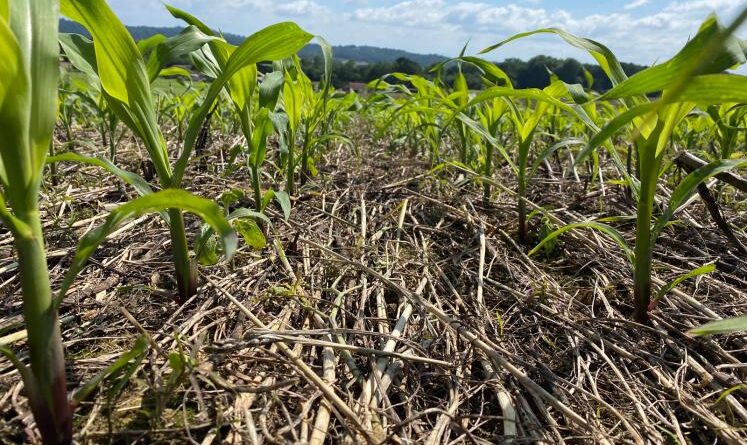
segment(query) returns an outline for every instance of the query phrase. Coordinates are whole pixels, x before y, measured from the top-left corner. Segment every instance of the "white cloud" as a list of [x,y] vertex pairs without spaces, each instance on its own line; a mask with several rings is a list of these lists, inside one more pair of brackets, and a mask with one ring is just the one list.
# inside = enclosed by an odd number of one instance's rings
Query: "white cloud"
[[664,8],[664,11],[678,12],[683,13],[701,10],[708,10],[724,12],[730,12],[735,11],[747,6],[747,0],[692,0],[690,1],[677,1],[671,2],[668,6]]
[[298,0],[287,3],[276,5],[276,12],[297,16],[323,15],[330,11],[325,7],[312,0]]
[[[440,32],[442,42],[449,42],[450,51],[444,51],[447,55],[456,53],[460,44],[469,39],[478,47],[487,46],[513,34],[548,27],[557,27],[581,36],[588,37],[606,44],[624,60],[647,64],[670,57],[687,41],[710,11],[718,11],[724,21],[747,4],[747,0],[705,0],[671,1],[656,12],[644,15],[633,13],[637,9],[651,2],[648,0],[634,0],[616,11],[586,15],[563,8],[556,9],[513,3],[498,6],[484,1],[404,0],[390,5],[357,9],[351,15],[352,20],[397,29],[400,34],[406,29],[416,32]],[[586,55],[553,37],[539,36],[515,42],[500,49],[501,55],[527,58],[537,54],[547,54],[565,57],[570,55],[589,59]]]
[[638,8],[647,4],[650,3],[650,0],[634,0],[623,8],[626,10],[630,10]]
[[[645,64],[666,59],[680,49],[710,12],[716,11],[723,24],[729,23],[747,4],[747,0],[629,0],[613,2],[599,2],[600,7],[583,9],[575,1],[545,2],[538,0],[380,0],[194,0],[168,0],[173,5],[193,13],[215,28],[227,32],[248,35],[263,27],[281,20],[294,20],[311,33],[322,35],[334,44],[363,44],[402,49],[423,53],[458,54],[464,42],[470,40],[470,50],[479,50],[517,33],[547,27],[558,27],[578,35],[594,39],[610,47],[622,60]],[[488,56],[498,60],[508,57],[528,58],[541,54],[590,60],[583,51],[573,48],[556,36],[538,35],[507,44]],[[126,23],[150,25],[181,24],[166,13],[161,0],[107,0]]]

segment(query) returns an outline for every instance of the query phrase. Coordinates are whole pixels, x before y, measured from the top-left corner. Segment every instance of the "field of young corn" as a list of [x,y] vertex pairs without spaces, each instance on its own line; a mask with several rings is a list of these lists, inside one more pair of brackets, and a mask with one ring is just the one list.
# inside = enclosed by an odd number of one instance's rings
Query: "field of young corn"
[[[747,77],[729,71],[747,62],[747,43],[735,33],[747,19],[747,9],[730,24],[709,16],[674,57],[628,78],[614,54],[603,44],[556,29],[541,29],[510,37],[474,56],[461,55],[421,76],[393,73],[369,84],[366,94],[340,92],[331,87],[331,46],[290,22],[268,26],[235,47],[190,13],[166,5],[163,12],[183,21],[183,33],[135,41],[104,0],[0,0],[0,443],[384,444],[603,443],[744,444],[747,436]],[[488,60],[506,44],[546,32],[596,59],[614,87],[603,93],[552,77],[547,89],[516,89],[507,75]],[[321,45],[327,70],[316,84],[303,73],[296,53],[311,41]],[[485,87],[472,92],[461,74],[452,85],[440,80],[443,67],[457,65],[479,68]],[[81,24],[90,35],[58,34],[60,14]]]

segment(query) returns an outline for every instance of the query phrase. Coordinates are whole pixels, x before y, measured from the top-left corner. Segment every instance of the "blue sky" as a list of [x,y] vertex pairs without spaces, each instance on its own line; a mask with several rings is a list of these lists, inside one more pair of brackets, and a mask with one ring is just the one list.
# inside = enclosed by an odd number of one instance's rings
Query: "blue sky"
[[[474,52],[516,33],[549,26],[556,26],[579,35],[592,38],[606,44],[624,61],[646,64],[662,61],[674,54],[697,29],[700,23],[710,13],[714,11],[725,24],[747,5],[747,0],[623,0],[619,1],[569,0],[560,1],[542,0],[313,0],[170,0],[170,4],[191,12],[210,25],[223,31],[246,35],[277,21],[293,20],[312,33],[322,35],[333,44],[371,45],[452,56],[457,54],[466,41],[470,41],[470,49]],[[566,45],[558,37],[545,36],[526,39],[507,45],[491,55],[490,59],[501,60],[511,56],[527,59],[539,53],[561,57],[573,56],[583,60],[589,60],[583,53]],[[160,0],[108,0],[126,25],[170,25],[178,23],[169,16]],[[742,27],[740,33],[743,38],[747,36],[747,27]]]

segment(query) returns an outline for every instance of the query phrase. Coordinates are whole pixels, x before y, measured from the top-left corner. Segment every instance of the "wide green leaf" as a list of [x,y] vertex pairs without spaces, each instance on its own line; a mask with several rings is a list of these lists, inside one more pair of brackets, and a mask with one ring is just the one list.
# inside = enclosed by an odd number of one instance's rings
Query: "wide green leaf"
[[282,71],[273,71],[273,72],[265,74],[263,79],[259,87],[259,106],[267,109],[270,111],[274,111],[281,91],[284,83],[284,75]]
[[679,102],[693,102],[702,105],[706,105],[739,102],[743,103],[747,102],[747,76],[732,74],[711,74],[707,75],[696,76],[690,79],[685,87],[682,91],[675,99]]
[[[207,266],[218,264],[218,248],[214,237],[215,231],[209,224],[204,224],[201,228],[200,233],[195,241],[195,254],[200,264]],[[243,227],[239,221],[252,220],[260,220],[269,226],[271,223],[270,219],[264,214],[245,208],[239,208],[230,213],[226,218],[240,233],[250,247],[256,248],[255,240],[259,240],[255,233],[251,232],[252,228],[247,228],[244,234],[240,231],[246,228],[246,223]],[[264,239],[263,233],[261,238]],[[263,246],[257,248],[263,248]]]
[[168,189],[140,197],[124,204],[112,211],[101,226],[90,231],[81,239],[71,265],[61,285],[58,297],[58,302],[62,300],[79,272],[83,269],[88,259],[105,239],[126,221],[150,213],[159,212],[169,209],[179,209],[196,214],[201,218],[219,234],[222,240],[226,257],[230,258],[235,250],[237,242],[236,235],[219,206],[214,202],[191,194],[183,190],[173,189]]
[[586,51],[597,61],[610,79],[613,85],[623,82],[627,77],[621,65],[615,55],[609,48],[602,44],[593,40],[576,36],[561,29],[555,28],[546,28],[517,34],[504,40],[481,51],[480,54],[484,54],[492,51],[510,42],[526,37],[538,34],[548,33],[557,35],[573,46]]
[[110,172],[126,183],[132,186],[141,195],[146,195],[153,192],[147,181],[140,176],[132,172],[121,169],[112,163],[109,159],[102,157],[89,157],[77,154],[78,153],[69,152],[49,157],[46,163],[65,162],[72,162],[92,165],[100,167]]
[[96,50],[97,72],[104,88],[111,96],[128,105],[137,98],[130,98],[131,94],[127,84],[137,82],[137,76],[145,73],[145,69],[141,55],[132,37],[104,0],[61,0],[61,9],[62,13],[85,27],[92,36]]
[[745,63],[745,56],[738,38],[729,35],[712,53],[702,54],[713,38],[717,38],[723,30],[716,20],[715,16],[711,16],[705,21],[696,35],[680,52],[667,62],[646,69],[635,74],[603,95],[600,99],[605,100],[628,97],[661,91],[672,86],[675,81],[691,64],[699,62],[697,69],[692,75],[698,75],[720,73],[725,70],[736,65]]
[[633,107],[618,115],[611,120],[599,131],[594,134],[584,149],[577,155],[576,163],[580,163],[585,160],[588,155],[595,149],[604,143],[608,139],[615,135],[618,131],[630,123],[635,119],[654,110],[658,106],[654,103],[644,103]]
[[149,343],[147,337],[141,336],[136,341],[131,349],[123,354],[113,363],[101,371],[73,393],[72,398],[75,404],[79,404],[87,399],[90,394],[105,380],[125,370],[131,366],[138,366],[148,351]]
[[681,283],[686,280],[692,278],[710,273],[716,270],[716,266],[715,263],[711,263],[699,267],[680,275],[668,283],[659,290],[654,298],[652,299],[651,306],[653,306],[662,298]]
[[606,234],[616,242],[621,248],[629,259],[632,259],[633,253],[622,235],[615,229],[608,225],[591,221],[574,223],[563,226],[549,234],[536,246],[527,254],[531,256],[535,254],[546,244],[552,241],[559,236],[571,230],[584,229],[590,229],[599,231]]
[[96,61],[96,55],[92,41],[81,35],[77,34],[59,34],[59,40],[60,44],[65,54],[72,65],[77,69],[91,77],[98,79],[98,71]]
[[690,334],[699,336],[721,334],[726,334],[742,332],[747,332],[747,314],[737,317],[711,322],[689,331]]
[[[15,27],[16,36],[24,47],[32,48],[29,70],[31,101],[29,129],[29,140],[33,150],[32,154],[33,170],[38,173],[43,166],[48,150],[57,117],[57,104],[58,98],[57,91],[59,76],[59,49],[57,39],[57,33],[59,20],[56,0],[34,0],[27,2],[13,2],[13,8],[22,7],[27,4],[29,8],[30,26]],[[22,27],[25,31],[22,38],[19,31]]]
[[266,246],[267,241],[262,231],[254,220],[250,218],[240,218],[233,221],[234,228],[248,246],[256,250],[262,249]]
[[151,82],[161,73],[163,69],[176,62],[184,56],[197,50],[206,44],[218,38],[202,33],[196,26],[189,26],[176,36],[162,40],[153,50],[147,60],[147,70],[149,78]]
[[664,212],[657,220],[652,236],[655,239],[673,216],[675,211],[688,199],[694,194],[699,184],[708,179],[721,173],[727,172],[733,169],[747,166],[747,159],[722,159],[710,163],[688,174],[673,191],[670,197],[669,202]]
[[[8,23],[0,19],[0,57],[3,61],[0,65],[0,120],[3,124],[0,128],[0,179],[5,187],[11,182],[15,184],[25,184],[31,175],[30,167],[26,161],[30,155],[24,145],[24,139],[26,123],[23,116],[19,112],[24,92],[27,88],[24,66],[20,51],[19,44]],[[12,189],[6,191],[10,194],[14,193]]]

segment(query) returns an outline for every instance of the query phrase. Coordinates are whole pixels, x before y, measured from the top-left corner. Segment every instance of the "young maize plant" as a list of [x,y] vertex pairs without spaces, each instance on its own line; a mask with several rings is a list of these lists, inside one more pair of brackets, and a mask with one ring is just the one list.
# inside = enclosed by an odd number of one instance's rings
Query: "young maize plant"
[[[505,132],[504,124],[506,120],[504,119],[508,111],[509,103],[501,98],[496,98],[481,105],[477,111],[477,117],[480,124],[494,139],[495,143],[489,141],[484,138],[479,138],[478,141],[484,149],[481,157],[482,169],[479,170],[485,178],[492,178],[494,173],[494,163],[495,151],[497,147],[501,150],[505,151],[504,147],[506,138],[501,133]],[[488,203],[491,197],[491,186],[490,181],[485,181],[483,188],[483,202]]]
[[67,148],[75,150],[75,137],[73,132],[73,128],[77,122],[80,115],[81,107],[81,99],[75,89],[74,80],[68,71],[61,70],[61,83],[59,91],[58,110],[58,120],[64,129]]
[[39,204],[39,194],[57,113],[57,91],[59,74],[57,36],[59,2],[51,0],[0,2],[0,51],[5,62],[0,69],[0,191],[0,220],[12,233],[17,251],[30,363],[28,367],[11,351],[3,346],[0,350],[19,370],[42,441],[46,444],[69,444],[72,439],[72,409],[79,398],[68,399],[62,341],[58,317],[58,306],[72,282],[98,244],[127,218],[148,212],[178,206],[203,216],[226,241],[224,248],[229,253],[233,251],[232,232],[214,203],[196,198],[185,192],[160,192],[126,204],[113,211],[104,225],[84,236],[57,296],[53,297],[47,265]]
[[[244,67],[229,79],[225,87],[233,105],[234,112],[238,117],[239,126],[247,144],[245,152],[253,190],[256,213],[261,213],[273,198],[277,199],[287,216],[290,204],[287,193],[279,191],[269,190],[263,194],[261,184],[261,171],[265,161],[267,139],[274,131],[281,131],[287,126],[288,116],[276,110],[281,92],[286,84],[286,78],[281,70],[266,74],[257,89],[258,69],[255,63]],[[205,76],[215,78],[225,73],[230,56],[236,51],[236,47],[216,38],[198,52],[191,53],[191,61]],[[209,35],[214,32],[206,25],[191,15],[175,8],[169,7],[171,14]],[[300,48],[296,48],[293,52],[286,53],[283,57],[268,59],[275,60],[290,56]],[[237,151],[231,155],[232,161],[237,156]]]
[[170,81],[165,89],[156,89],[155,92],[163,97],[164,103],[161,112],[163,117],[170,120],[176,132],[176,140],[181,143],[184,139],[184,134],[189,117],[198,104],[198,101],[203,92],[201,85],[191,83],[184,85],[181,84],[177,87]]
[[[652,225],[657,185],[673,131],[695,107],[706,107],[734,102],[747,103],[747,77],[722,73],[728,68],[745,63],[745,53],[740,41],[731,35],[738,25],[747,18],[746,9],[733,25],[724,30],[713,16],[704,22],[698,33],[680,52],[667,62],[644,70],[629,78],[622,74],[619,63],[610,51],[595,42],[592,52],[616,85],[597,101],[621,101],[624,105],[623,111],[608,122],[589,142],[579,157],[579,162],[597,147],[603,144],[622,128],[629,126],[637,151],[639,167],[638,178],[632,185],[637,197],[637,215],[635,249],[633,257],[634,278],[635,320],[647,323],[650,310],[657,301],[651,298],[652,251],[656,240],[678,209],[695,191],[698,184],[717,174],[747,165],[747,159],[723,159],[715,161],[689,174],[674,190],[664,211]],[[540,245],[569,229],[583,227],[603,230],[611,235],[615,229],[596,223],[588,224],[580,223],[564,227],[545,238]],[[573,37],[556,30],[536,32],[556,32],[571,43],[589,49],[589,41]],[[651,101],[646,95],[659,93],[662,98]],[[620,235],[615,232],[613,236],[621,245],[625,244]]]
[[[456,120],[462,122],[485,139],[487,144],[497,149],[516,174],[518,184],[517,191],[518,235],[520,242],[527,243],[528,233],[526,200],[527,186],[542,162],[558,149],[581,144],[578,139],[570,139],[559,142],[542,151],[530,166],[530,154],[536,131],[549,108],[554,107],[581,121],[591,129],[597,129],[595,124],[580,105],[560,100],[574,98],[573,87],[557,80],[544,89],[515,89],[510,86],[494,86],[487,88],[464,104],[454,110],[442,126],[447,127]],[[499,117],[506,113],[513,124],[515,137],[519,140],[514,162],[495,137],[493,128],[482,124],[490,124],[489,120],[480,119],[476,120],[464,112],[479,105],[484,107],[492,105],[499,107],[491,113]],[[516,105],[515,100],[523,100],[527,106],[521,107]],[[506,101],[507,106],[496,100],[501,99]]]
[[[447,95],[437,83],[421,76],[394,73],[372,83],[371,87],[391,95],[403,96],[402,100],[392,99],[396,105],[387,113],[388,117],[380,124],[380,131],[389,133],[395,122],[404,121],[404,135],[413,148],[413,155],[417,155],[417,148],[423,146],[427,148],[431,164],[435,166],[440,162],[442,141],[445,135],[442,124],[443,117],[445,113],[443,103]],[[395,83],[387,83],[389,76]],[[425,144],[419,143],[424,140]]]
[[[150,54],[147,62],[125,27],[103,0],[62,0],[62,13],[85,27],[93,37],[92,45],[83,37],[68,40],[75,46],[67,46],[68,55],[75,58],[76,67],[100,80],[108,104],[123,123],[140,138],[147,150],[163,189],[180,189],[187,165],[203,125],[219,93],[227,83],[236,82],[241,88],[230,88],[232,97],[250,87],[253,78],[246,79],[246,73],[256,72],[256,63],[263,60],[275,60],[296,53],[311,37],[294,24],[288,23],[271,26],[249,37],[238,47],[232,47],[224,41],[208,34],[210,30],[195,19],[196,26],[190,26],[174,38],[150,41],[140,47]],[[206,44],[214,44],[220,51],[223,68],[209,88],[202,104],[193,114],[185,135],[184,147],[175,165],[171,165],[165,141],[157,122],[151,84],[171,61],[183,55],[198,51]],[[197,286],[196,265],[190,260],[182,210],[173,207],[165,216],[169,224],[179,298],[182,303],[195,294]],[[133,173],[108,169],[127,182],[133,183]],[[136,189],[143,195],[149,193],[149,187],[138,177]],[[178,14],[179,10],[171,9],[172,14]],[[92,160],[77,159],[86,163]]]
[[[465,165],[469,165],[471,160],[471,153],[470,146],[472,138],[471,137],[472,133],[464,122],[460,121],[456,123],[456,128],[459,144],[458,150],[459,154],[459,161]],[[470,97],[469,91],[466,79],[462,71],[461,62],[458,66],[458,72],[455,78],[453,89],[454,100],[459,107],[463,107],[468,104]],[[464,53],[464,48],[462,54]]]
[[[715,105],[709,106],[706,111],[708,115],[716,126],[716,137],[720,150],[717,157],[723,159],[731,159],[737,150],[738,146],[738,139],[741,134],[747,134],[747,105],[735,103],[724,103],[719,106]],[[745,146],[743,151],[747,150]]]
[[[309,177],[316,174],[316,170],[313,160],[313,151],[327,141],[336,138],[347,140],[344,135],[325,132],[332,110],[329,105],[330,98],[332,91],[331,79],[332,53],[331,47],[324,39],[319,39],[324,61],[324,74],[320,84],[318,92],[314,91],[314,87],[311,81],[302,70],[297,56],[286,61],[283,65],[286,80],[283,87],[281,101],[288,121],[285,140],[287,144],[286,163],[286,192],[290,195],[295,194],[295,171],[300,163],[300,175],[302,186]],[[299,135],[301,142],[301,155],[300,162],[296,160],[296,151]]]
[[[117,131],[119,124],[119,120],[112,108],[108,105],[106,95],[102,89],[100,81],[88,61],[95,59],[91,42],[81,36],[73,34],[60,34],[59,43],[69,61],[78,71],[68,73],[71,90],[77,95],[88,112],[93,117],[92,121],[97,122],[97,129],[103,145],[108,147],[108,153],[110,161],[115,162],[117,147],[121,133],[117,137]],[[81,53],[84,49],[87,52]]]
[[62,342],[57,310],[50,285],[39,207],[39,193],[57,112],[57,86],[59,75],[57,52],[58,2],[53,0],[4,1],[0,2],[0,50],[3,62],[0,66],[0,178],[3,187],[0,196],[0,220],[12,232],[17,250],[30,357],[30,368],[23,364],[6,348],[0,349],[17,367],[21,373],[32,411],[45,444],[58,444],[69,443],[72,437],[72,410],[68,400]]

